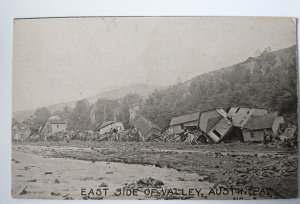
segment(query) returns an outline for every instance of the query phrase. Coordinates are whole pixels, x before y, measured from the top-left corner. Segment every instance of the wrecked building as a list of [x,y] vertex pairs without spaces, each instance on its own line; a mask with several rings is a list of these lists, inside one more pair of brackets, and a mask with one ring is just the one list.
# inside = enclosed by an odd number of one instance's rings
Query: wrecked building
[[40,133],[44,135],[45,136],[45,140],[50,136],[53,134],[58,133],[56,132],[66,131],[67,127],[67,120],[65,119],[63,119],[58,116],[50,116],[46,122],[45,122],[41,128]]
[[138,115],[133,122],[133,125],[142,141],[154,141],[158,140],[161,136],[161,129],[155,124],[149,120],[140,115]]
[[124,127],[122,123],[123,122],[110,121],[106,121],[96,128],[96,131],[99,132],[100,135],[110,132],[115,132],[124,131]]
[[23,141],[25,140],[30,136],[31,132],[30,127],[28,125],[21,123],[14,119],[12,121],[12,140],[15,141]]
[[230,131],[234,128],[231,122],[227,117],[227,113],[224,110],[220,108],[210,110],[206,111],[200,113],[199,127],[202,132],[210,138],[213,142],[217,143],[221,141],[227,136],[232,132]]
[[174,134],[179,134],[184,132],[184,129],[194,129],[198,127],[199,119],[200,112],[197,112],[193,113],[176,117],[173,117],[171,120],[170,125]]
[[228,118],[232,120],[232,123],[234,127],[243,127],[252,116],[261,116],[266,115],[269,113],[267,109],[261,108],[257,108],[239,107],[231,107],[228,112],[227,115]]
[[251,117],[242,129],[242,131],[243,137],[245,142],[253,141],[257,142],[261,142],[265,141],[266,136],[269,134],[276,136],[280,127],[280,125],[284,123],[284,119],[281,115],[280,117],[277,112],[273,112],[266,115],[254,117]]

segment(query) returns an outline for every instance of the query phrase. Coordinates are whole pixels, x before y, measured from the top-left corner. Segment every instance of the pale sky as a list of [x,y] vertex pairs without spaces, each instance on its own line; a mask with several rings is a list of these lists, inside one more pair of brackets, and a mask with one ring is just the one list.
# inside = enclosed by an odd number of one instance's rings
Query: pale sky
[[285,48],[296,44],[296,25],[294,19],[290,18],[244,17],[118,17],[98,17],[86,18],[66,18],[24,19],[14,20],[13,86],[13,111],[29,109],[53,104],[81,99],[115,88],[137,83],[143,83],[158,86],[167,86],[175,83],[178,77],[183,81],[187,80],[201,74],[241,62],[251,56],[255,56],[256,52],[269,46],[273,50]]

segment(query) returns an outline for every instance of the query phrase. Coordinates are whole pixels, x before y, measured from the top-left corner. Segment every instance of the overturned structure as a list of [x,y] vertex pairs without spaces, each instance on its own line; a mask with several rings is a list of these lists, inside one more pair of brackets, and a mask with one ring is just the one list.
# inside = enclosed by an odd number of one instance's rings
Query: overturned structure
[[217,109],[214,109],[202,112],[200,114],[199,126],[200,130],[214,142],[217,143],[221,141],[232,132],[233,128],[232,122],[227,118],[227,114],[224,110],[220,108],[215,108]]
[[140,115],[138,115],[133,122],[133,125],[136,130],[138,133],[142,141],[158,141],[161,136],[161,129],[155,124],[149,120]]
[[183,133],[185,129],[195,129],[198,127],[199,119],[200,112],[196,112],[194,113],[188,114],[176,117],[173,117],[171,120],[170,125],[174,134],[178,134]]
[[277,112],[274,112],[269,114],[250,118],[243,128],[242,129],[243,137],[245,142],[249,142],[247,141],[253,142],[253,141],[257,142],[261,142],[265,141],[268,135],[273,136],[277,136],[280,125],[284,123],[284,119],[281,115],[280,117]]
[[266,115],[268,114],[268,110],[263,108],[257,108],[239,107],[231,107],[228,112],[227,115],[227,117],[231,120],[234,127],[237,127],[242,128],[247,122],[251,117],[256,116],[261,116]]
[[31,132],[30,127],[27,125],[23,123],[18,122],[17,120],[13,119],[12,122],[12,140],[15,141],[24,141],[30,136]]
[[124,128],[122,122],[112,121],[107,121],[105,122],[100,125],[98,125],[98,127],[94,130],[97,131],[100,135],[110,132],[115,132],[124,131]]

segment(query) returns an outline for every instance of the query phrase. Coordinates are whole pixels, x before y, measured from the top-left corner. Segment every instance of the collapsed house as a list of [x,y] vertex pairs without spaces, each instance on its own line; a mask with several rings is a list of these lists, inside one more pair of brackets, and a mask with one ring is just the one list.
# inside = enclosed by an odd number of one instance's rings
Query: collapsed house
[[124,127],[122,123],[122,122],[111,121],[107,121],[103,123],[98,127],[97,126],[96,131],[101,135],[102,135],[109,132],[115,132],[124,131]]
[[221,108],[217,108],[201,112],[198,112],[172,118],[170,124],[167,135],[175,134],[175,135],[181,135],[185,130],[200,131],[200,135],[203,135],[215,144],[223,141],[231,141],[235,140],[242,141],[266,141],[266,137],[271,136],[269,135],[277,136],[280,125],[284,123],[284,120],[282,116],[278,116],[278,112],[269,113],[268,109],[262,108],[238,107],[231,107],[228,112],[225,111]]
[[284,119],[281,115],[280,117],[277,112],[273,112],[262,116],[252,117],[247,121],[247,122],[242,128],[243,137],[245,142],[261,142],[265,141],[268,135],[277,136],[280,125],[284,123]]
[[21,123],[14,119],[12,121],[12,140],[15,141],[24,141],[30,136],[31,132],[30,127],[28,125]]
[[46,122],[45,122],[41,128],[40,132],[45,138],[43,139],[47,140],[47,136],[48,137],[58,132],[66,131],[67,127],[67,120],[65,119],[63,119],[58,116],[50,116]]
[[233,128],[232,122],[227,118],[227,114],[224,110],[220,108],[210,110],[206,111],[200,113],[199,127],[203,134],[210,138],[214,143],[217,143],[221,141],[228,135],[232,132]]
[[238,107],[231,107],[228,112],[227,115],[228,118],[231,119],[233,126],[236,127],[242,128],[247,122],[251,117],[256,116],[261,116],[266,115],[268,114],[268,110],[263,108],[256,108]]
[[161,129],[155,124],[149,120],[140,115],[137,115],[132,123],[134,127],[138,133],[142,141],[158,141],[161,136]]
[[193,113],[172,118],[170,124],[171,128],[171,132],[175,134],[179,134],[183,133],[185,129],[196,129],[198,126],[199,120],[199,116],[200,112],[196,112],[194,113]]

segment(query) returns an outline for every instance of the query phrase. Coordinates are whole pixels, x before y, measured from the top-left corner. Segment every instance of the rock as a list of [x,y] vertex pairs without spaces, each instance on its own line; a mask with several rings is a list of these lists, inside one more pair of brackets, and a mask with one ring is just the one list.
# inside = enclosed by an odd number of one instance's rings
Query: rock
[[99,177],[94,180],[98,181],[103,180],[105,178],[101,177]]
[[154,164],[155,167],[161,168],[163,167],[159,164]]
[[106,174],[114,174],[114,172],[106,172]]
[[13,161],[16,163],[20,163],[20,162],[14,159],[10,160]]
[[31,179],[26,182],[36,182],[38,180],[36,179]]
[[62,196],[64,200],[73,200],[75,199],[71,197],[70,194],[67,194]]
[[27,185],[23,188],[22,189],[18,194],[21,195],[27,194],[26,188],[27,190],[28,185]]
[[178,177],[179,182],[180,181],[184,181],[185,179],[181,177]]
[[150,177],[149,178],[145,178],[141,179],[138,181],[137,180],[137,184],[141,186],[142,187],[159,187],[165,184],[161,181]]
[[204,177],[203,176],[203,181],[209,181],[210,179],[210,177],[208,176]]
[[55,179],[54,183],[59,183],[61,182],[57,179]]
[[83,178],[79,179],[81,180],[85,180],[83,181],[89,180],[93,180],[93,177],[85,177]]
[[100,187],[107,187],[109,186],[105,183],[103,183],[98,186]]
[[44,174],[46,175],[51,174],[53,174],[53,172],[45,172]]
[[50,195],[55,196],[60,196],[62,194],[60,193],[51,192]]

